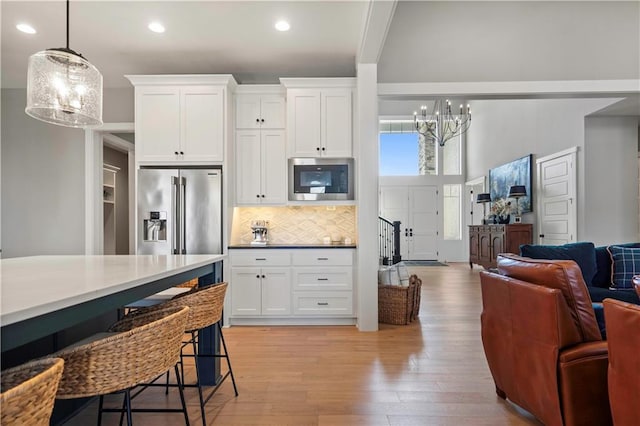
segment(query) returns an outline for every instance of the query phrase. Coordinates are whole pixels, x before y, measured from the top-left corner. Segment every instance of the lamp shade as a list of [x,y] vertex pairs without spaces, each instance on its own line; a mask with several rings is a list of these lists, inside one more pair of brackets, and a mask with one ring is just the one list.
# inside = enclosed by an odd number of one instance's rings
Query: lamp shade
[[32,117],[50,123],[70,127],[85,127],[102,125],[102,99],[103,79],[98,69],[80,55],[69,49],[50,49],[33,54],[29,59],[28,65],[27,88],[27,104],[25,112]]
[[476,199],[477,203],[482,203],[491,202],[491,198],[490,193],[479,193]]
[[526,189],[524,185],[513,185],[512,187],[511,185],[509,192],[508,197],[514,198],[523,197],[527,195]]

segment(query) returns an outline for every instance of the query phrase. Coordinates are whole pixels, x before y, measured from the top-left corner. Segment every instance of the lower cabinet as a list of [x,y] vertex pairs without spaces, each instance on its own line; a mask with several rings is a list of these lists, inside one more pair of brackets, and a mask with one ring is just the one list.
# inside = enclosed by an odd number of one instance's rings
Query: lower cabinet
[[256,324],[256,319],[264,319],[265,323],[272,324],[277,320],[281,320],[283,324],[296,324],[317,323],[326,320],[327,325],[345,318],[354,324],[353,271],[354,249],[230,249],[231,271],[230,287],[231,299],[231,313],[230,317],[232,324],[241,324],[252,319],[251,324]]
[[532,244],[532,224],[505,224],[500,225],[473,225],[469,226],[469,263],[471,268],[474,263],[482,265],[485,269],[497,267],[496,259],[499,253],[512,253],[519,254],[519,246],[522,244]]
[[291,311],[291,289],[289,268],[266,267],[262,268],[246,267],[248,268],[232,268],[231,279],[231,305],[232,315],[266,316],[271,315],[289,315]]

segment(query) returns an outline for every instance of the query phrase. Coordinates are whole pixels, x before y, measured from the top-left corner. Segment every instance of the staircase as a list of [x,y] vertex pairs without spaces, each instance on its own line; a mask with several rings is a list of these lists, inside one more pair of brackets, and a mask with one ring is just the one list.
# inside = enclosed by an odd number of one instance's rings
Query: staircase
[[385,265],[390,265],[395,264],[401,261],[400,246],[400,221],[394,221],[392,222],[379,216],[379,252],[380,264]]

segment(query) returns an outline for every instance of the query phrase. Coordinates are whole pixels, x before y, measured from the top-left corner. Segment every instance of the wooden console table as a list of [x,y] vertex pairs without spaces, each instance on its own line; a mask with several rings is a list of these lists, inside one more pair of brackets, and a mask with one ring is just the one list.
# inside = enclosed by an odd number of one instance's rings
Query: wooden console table
[[533,228],[532,224],[508,224],[504,225],[494,224],[489,225],[469,225],[469,262],[471,269],[474,263],[481,265],[486,269],[497,266],[496,259],[498,254],[503,253],[511,253],[520,254],[519,246],[522,244],[531,244]]

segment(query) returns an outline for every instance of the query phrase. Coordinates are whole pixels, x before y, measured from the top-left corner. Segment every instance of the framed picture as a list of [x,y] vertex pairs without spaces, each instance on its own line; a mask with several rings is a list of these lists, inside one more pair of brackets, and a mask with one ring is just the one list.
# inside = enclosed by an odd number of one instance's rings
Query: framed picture
[[489,170],[489,184],[492,203],[501,203],[512,202],[512,211],[516,213],[516,206],[515,199],[508,199],[509,190],[512,185],[524,185],[526,189],[526,196],[518,198],[518,202],[521,213],[527,213],[532,211],[531,171],[531,162],[532,154],[528,155],[508,163]]

